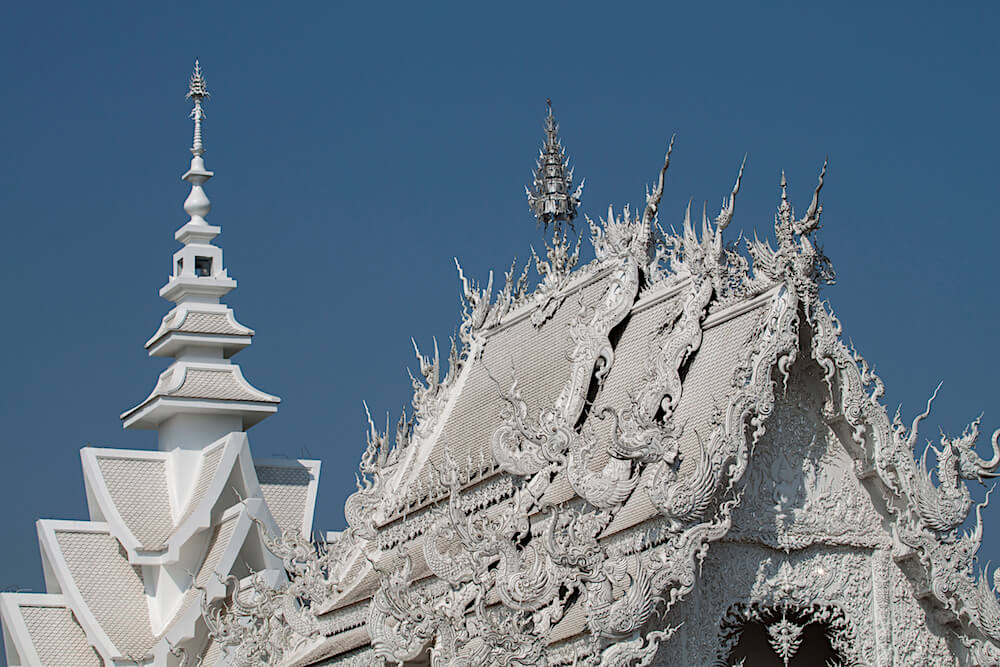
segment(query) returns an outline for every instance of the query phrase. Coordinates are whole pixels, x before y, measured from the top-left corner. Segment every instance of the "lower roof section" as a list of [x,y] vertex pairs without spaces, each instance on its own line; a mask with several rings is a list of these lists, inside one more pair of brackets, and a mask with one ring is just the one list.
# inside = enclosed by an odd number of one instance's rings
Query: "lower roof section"
[[89,644],[85,633],[62,595],[27,593],[0,593],[0,616],[3,620],[5,647],[8,663],[11,667],[44,666],[102,667],[103,661]]

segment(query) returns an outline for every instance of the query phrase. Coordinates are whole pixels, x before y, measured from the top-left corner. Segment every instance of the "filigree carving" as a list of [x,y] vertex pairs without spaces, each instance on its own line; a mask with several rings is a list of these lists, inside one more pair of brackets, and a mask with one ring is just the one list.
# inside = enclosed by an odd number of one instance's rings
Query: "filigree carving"
[[[661,465],[647,490],[651,501],[663,514],[676,523],[698,519],[710,505],[712,497],[741,480],[748,462],[750,444],[756,444],[765,431],[764,423],[774,410],[775,400],[773,370],[787,382],[790,366],[795,360],[798,348],[798,300],[792,291],[781,288],[775,295],[758,328],[759,339],[733,378],[734,389],[720,423],[713,432],[708,442],[702,444],[702,454],[692,475],[680,479],[675,466]],[[751,431],[749,443],[747,437],[748,426]]]
[[384,472],[386,466],[389,450],[387,442],[387,434],[378,432],[365,405],[369,428],[366,447],[362,457],[356,481],[358,490],[345,501],[345,516],[351,532],[359,538],[369,540],[376,536],[375,514],[380,508],[383,502],[386,479]]
[[571,274],[578,262],[582,235],[578,237],[572,252],[565,232],[555,228],[551,243],[545,242],[546,259],[540,259],[533,247],[531,250],[536,270],[540,278],[533,297],[539,305],[532,311],[531,320],[534,327],[540,327],[553,316],[563,302],[567,294],[566,289]]
[[316,612],[342,590],[340,585],[344,562],[354,539],[349,533],[333,543],[314,543],[304,538],[296,531],[286,531],[280,536],[271,535],[260,521],[253,518],[265,547],[282,560],[287,577],[281,576],[275,581],[274,573],[256,573],[250,578],[249,586],[241,589],[241,582],[231,575],[224,578],[227,595],[221,603],[209,605],[205,592],[201,591],[202,614],[211,636],[223,649],[235,665],[270,665],[278,663],[284,655],[310,639],[331,635],[356,626],[360,622],[350,614],[339,613],[320,618]]
[[787,390],[778,400],[769,430],[755,449],[744,488],[744,501],[738,510],[730,538],[757,541],[779,549],[801,549],[816,543],[853,545],[871,547],[888,542],[869,498],[854,476],[854,463],[823,419],[823,408],[827,398],[815,364],[808,360],[800,360],[792,367]]
[[[763,619],[776,652],[786,664],[794,657],[806,625],[822,622],[843,665],[920,664],[921,658],[941,662],[952,654],[946,637],[958,636],[971,664],[995,664],[1000,644],[1000,601],[974,560],[982,535],[981,520],[964,535],[958,532],[975,504],[966,482],[988,479],[1000,466],[999,431],[989,460],[976,453],[978,419],[960,436],[913,456],[922,412],[907,428],[879,404],[885,387],[866,362],[842,342],[840,325],[818,292],[835,274],[813,235],[819,227],[825,164],[806,214],[795,217],[784,180],[775,225],[778,248],[754,238],[744,254],[721,238],[732,219],[743,166],[714,223],[703,210],[700,234],[687,211],[680,236],[659,230],[657,216],[673,142],[643,211],[589,222],[596,261],[574,272],[580,254],[559,223],[543,257],[532,254],[540,282],[529,294],[526,274],[512,265],[494,302],[492,273],[482,288],[458,269],[464,300],[463,317],[444,380],[436,341],[432,356],[417,355],[412,418],[400,418],[393,448],[371,422],[356,492],[344,506],[349,527],[341,541],[323,550],[294,535],[265,536],[266,547],[283,558],[288,583],[254,581],[248,596],[234,590],[224,603],[203,609],[212,634],[246,664],[276,663],[303,642],[364,624],[372,644],[344,659],[392,662],[430,659],[433,665],[647,665],[679,655],[690,664],[720,664],[738,637],[731,624]],[[575,316],[565,332],[572,342],[569,376],[552,404],[528,405],[516,381],[498,390],[506,407],[488,445],[446,463],[428,477],[412,467],[432,441],[458,375],[490,339],[486,330],[527,314],[535,327],[543,327],[588,274],[604,280],[602,298]],[[702,351],[705,318],[739,302],[733,313],[760,312],[707,428],[676,422],[688,367]],[[642,295],[655,288],[676,292],[678,307],[668,310],[649,353],[641,386],[615,407],[591,404],[615,363],[617,333]],[[370,560],[379,584],[370,600],[324,616],[313,611],[338,603],[347,557]],[[557,647],[548,646],[552,630],[565,621],[579,622],[587,624]],[[701,446],[682,461],[679,443],[693,437]],[[610,437],[594,425],[613,417]],[[884,647],[905,640],[909,652]]]
[[778,249],[773,249],[767,241],[762,241],[755,237],[754,241],[748,243],[748,250],[752,258],[756,281],[763,279],[773,283],[786,282],[796,290],[807,309],[817,302],[819,290],[824,284],[832,284],[836,278],[831,263],[810,235],[819,229],[822,209],[819,198],[828,165],[824,162],[811,203],[803,217],[795,220],[794,211],[787,199],[787,181],[783,171],[781,179],[781,202],[775,217],[774,231],[778,241]]
[[853,656],[856,640],[854,630],[841,609],[835,605],[809,604],[804,607],[785,605],[774,607],[752,603],[743,603],[732,606],[725,614],[720,628],[721,646],[716,664],[725,667],[731,663],[730,654],[738,642],[744,625],[750,621],[764,624],[770,645],[779,659],[787,666],[801,646],[806,625],[820,624],[826,627],[826,635],[833,649],[841,658],[833,664],[840,665],[856,665],[862,667],[865,663],[857,662],[844,656]]

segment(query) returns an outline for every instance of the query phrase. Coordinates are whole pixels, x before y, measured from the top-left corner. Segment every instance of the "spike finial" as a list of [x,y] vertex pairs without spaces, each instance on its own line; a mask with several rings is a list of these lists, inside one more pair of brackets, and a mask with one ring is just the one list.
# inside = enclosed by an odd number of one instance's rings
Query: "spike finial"
[[193,155],[189,170],[181,177],[192,185],[192,189],[184,204],[184,209],[191,217],[190,222],[197,224],[205,224],[204,218],[211,209],[211,204],[202,187],[205,182],[212,177],[213,172],[206,170],[203,159],[204,149],[202,134],[202,121],[205,117],[202,106],[202,102],[209,97],[205,79],[197,58],[189,82],[189,88],[186,97],[195,103],[190,115],[194,122],[194,133],[192,146],[190,150]]
[[191,112],[191,116],[194,120],[194,138],[191,152],[198,157],[204,154],[201,129],[201,122],[205,116],[201,102],[210,96],[205,79],[201,70],[199,61],[196,59],[193,72],[189,80],[189,89],[185,97],[194,101],[194,107]]
[[558,136],[558,127],[552,110],[551,99],[546,99],[547,113],[544,128],[546,137],[538,159],[534,173],[533,188],[525,188],[529,203],[538,222],[546,227],[550,224],[554,225],[558,233],[563,224],[571,225],[581,201],[583,182],[570,194],[573,178],[573,173]]
[[658,209],[663,193],[665,176],[670,164],[670,159],[676,135],[672,135],[667,149],[663,166],[659,172],[658,181],[651,192],[647,187],[646,196],[646,205],[643,215],[643,224],[649,226],[655,222]]

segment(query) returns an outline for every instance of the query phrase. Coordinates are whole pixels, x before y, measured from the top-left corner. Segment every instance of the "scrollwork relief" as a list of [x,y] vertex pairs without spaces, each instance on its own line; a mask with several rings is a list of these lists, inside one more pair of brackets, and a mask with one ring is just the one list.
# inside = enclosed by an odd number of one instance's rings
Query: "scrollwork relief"
[[[774,229],[778,247],[754,238],[743,253],[722,239],[733,217],[743,166],[714,223],[703,213],[699,235],[686,211],[681,235],[664,233],[657,218],[673,142],[642,213],[588,220],[596,261],[575,271],[580,251],[558,225],[544,258],[532,253],[540,282],[531,292],[513,263],[494,302],[492,273],[482,288],[458,269],[464,300],[463,318],[444,379],[436,342],[431,357],[417,351],[418,375],[413,381],[413,416],[400,418],[394,445],[370,423],[356,491],[344,505],[349,527],[341,541],[324,551],[293,535],[265,538],[266,547],[282,557],[289,583],[269,586],[255,579],[252,593],[203,610],[213,636],[250,665],[276,661],[303,642],[364,624],[371,646],[343,660],[430,661],[433,665],[610,665],[722,664],[738,637],[733,629],[749,620],[765,621],[773,651],[787,664],[797,654],[806,626],[822,623],[843,665],[917,664],[917,655],[946,659],[958,645],[972,664],[996,664],[1000,639],[1000,601],[975,562],[983,525],[958,533],[976,505],[966,482],[989,479],[1000,466],[1000,432],[994,435],[991,459],[977,454],[978,419],[958,438],[942,436],[938,446],[913,454],[923,413],[907,427],[879,404],[885,387],[866,362],[842,341],[840,324],[818,293],[835,275],[813,234],[819,227],[825,163],[806,214],[797,219],[788,199],[784,175]],[[554,326],[552,316],[586,275],[600,275],[605,292],[593,306],[582,307],[565,332],[572,342],[567,380],[551,405],[529,405],[520,392],[531,372],[498,389],[505,405],[501,425],[463,461],[447,460],[428,481],[416,482],[412,453],[434,445],[433,434],[463,368],[488,338],[483,332],[528,309],[533,327]],[[747,300],[734,312],[760,314],[743,345],[707,428],[699,432],[676,418],[691,363],[703,350],[706,319]],[[636,302],[657,289],[676,291],[679,307],[668,312],[650,349],[641,386],[616,408],[600,403],[601,387],[616,362],[616,328],[627,328]],[[313,609],[336,607],[347,557],[368,559],[378,583],[368,603],[319,617]],[[928,606],[954,623],[955,631],[929,621]],[[572,499],[549,507],[552,488]],[[566,632],[558,646],[548,645],[554,627]],[[609,435],[594,425],[614,419]],[[700,445],[681,451],[681,437]]]

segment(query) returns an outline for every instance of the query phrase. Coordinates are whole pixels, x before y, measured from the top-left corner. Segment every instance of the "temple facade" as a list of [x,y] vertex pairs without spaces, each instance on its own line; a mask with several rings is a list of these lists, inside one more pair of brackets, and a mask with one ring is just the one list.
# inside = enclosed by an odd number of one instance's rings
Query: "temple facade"
[[[988,480],[1000,467],[1000,430],[987,457],[977,452],[979,421],[917,452],[920,425],[930,414],[890,415],[881,402],[888,389],[847,339],[821,289],[834,280],[834,268],[817,243],[825,163],[804,213],[796,214],[783,175],[771,241],[725,242],[724,234],[735,214],[743,166],[716,216],[685,214],[680,233],[664,231],[657,216],[673,144],[640,212],[626,209],[580,224],[581,202],[551,108],[528,202],[548,240],[530,264],[477,284],[457,266],[465,307],[448,355],[418,353],[411,411],[382,431],[371,422],[361,455],[359,488],[345,504],[346,530],[316,540],[311,529],[319,462],[254,460],[245,430],[277,409],[278,398],[254,389],[231,359],[253,336],[219,299],[236,285],[225,271],[208,214],[201,133],[204,82],[197,68],[190,85],[195,131],[186,224],[178,230],[173,274],[160,294],[175,304],[146,346],[151,354],[175,359],[145,400],[121,416],[126,428],[156,428],[161,446],[154,452],[84,448],[82,455],[91,522],[39,521],[46,594],[2,594],[0,604],[9,665],[480,665],[833,666],[1000,665],[1000,608],[996,585],[975,558],[985,529],[969,483]],[[595,260],[579,263],[584,235],[593,246]]]

